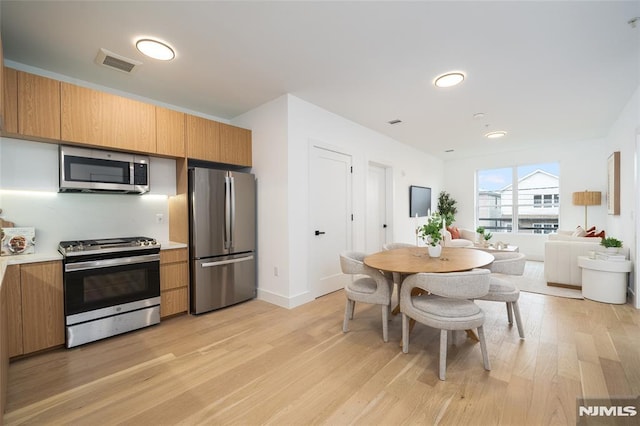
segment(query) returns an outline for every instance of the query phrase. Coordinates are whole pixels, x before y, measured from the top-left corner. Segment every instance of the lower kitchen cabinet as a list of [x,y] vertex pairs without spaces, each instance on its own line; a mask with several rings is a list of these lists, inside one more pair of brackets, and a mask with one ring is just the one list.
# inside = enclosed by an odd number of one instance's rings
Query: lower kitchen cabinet
[[176,249],[162,250],[160,254],[161,308],[161,318],[163,318],[188,311],[188,286],[189,282],[188,259],[188,252],[186,248],[180,248]]
[[7,313],[7,321],[8,325],[7,332],[7,341],[9,357],[20,355],[24,353],[22,337],[22,306],[21,295],[20,272],[20,265],[9,265],[6,270],[3,282],[5,294]]
[[5,275],[4,282],[7,287],[7,312],[9,325],[8,342],[10,357],[27,354],[62,345],[65,341],[62,266],[61,261],[51,261],[8,266]]

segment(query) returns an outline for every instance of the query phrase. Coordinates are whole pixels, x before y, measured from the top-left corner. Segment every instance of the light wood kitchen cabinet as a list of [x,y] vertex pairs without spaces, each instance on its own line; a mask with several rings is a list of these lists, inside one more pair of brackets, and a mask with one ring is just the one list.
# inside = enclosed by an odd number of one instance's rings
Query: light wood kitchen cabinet
[[52,79],[4,67],[3,88],[4,120],[3,132],[35,140],[50,140],[59,141],[61,135],[60,128],[60,82]]
[[0,267],[0,276],[3,276],[2,281],[0,284],[0,425],[3,424],[3,415],[5,411],[8,379],[9,361],[8,339],[9,329],[9,317],[7,311],[8,302],[7,299],[7,287],[6,280],[3,275],[1,264]]
[[60,140],[61,135],[60,126],[60,81],[24,72],[17,71],[18,96],[17,110],[18,118],[18,133],[24,136],[32,137],[36,139],[43,138],[47,139]]
[[24,354],[23,346],[22,331],[22,303],[20,277],[20,265],[9,265],[6,270],[3,284],[6,288],[4,289],[7,302],[7,313],[9,326],[7,336],[9,357]]
[[18,72],[14,69],[3,67],[3,78],[2,82],[3,90],[4,126],[2,129],[4,133],[11,134],[18,134],[18,89],[17,76]]
[[156,131],[155,106],[130,99],[62,82],[61,87],[61,139],[65,141],[87,144],[108,148],[150,153],[156,153]]
[[251,131],[237,127],[195,116],[186,114],[186,130],[185,128],[187,153],[188,158],[241,166],[251,166],[252,162],[251,143]]
[[220,162],[230,164],[250,167],[252,164],[252,144],[251,131],[249,130],[222,123],[220,125]]
[[65,341],[62,270],[62,263],[58,261],[51,261],[8,266],[5,276],[5,284],[8,284],[8,303],[14,307],[8,308],[9,324],[9,356],[22,355],[62,345]]
[[160,107],[156,107],[156,154],[165,155],[175,157],[185,157],[185,114],[181,112],[176,111]]
[[160,257],[161,304],[161,316],[162,318],[188,311],[188,289],[189,281],[188,258],[188,252],[186,248],[178,248],[180,249],[161,250]]
[[187,114],[186,115],[186,139],[187,157],[189,158],[216,162],[220,161],[220,123],[215,121]]
[[4,60],[2,44],[1,37],[0,38],[0,130],[5,129],[4,118],[4,81],[3,77],[4,71]]
[[64,344],[65,340],[62,263],[60,261],[25,264],[21,265],[21,285],[23,328],[23,344],[25,354]]

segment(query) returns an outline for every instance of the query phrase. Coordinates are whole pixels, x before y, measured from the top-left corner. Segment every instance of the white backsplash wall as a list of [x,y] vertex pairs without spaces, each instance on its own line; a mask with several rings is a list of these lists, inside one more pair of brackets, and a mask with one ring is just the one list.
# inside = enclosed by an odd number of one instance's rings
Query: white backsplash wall
[[151,194],[144,195],[58,193],[58,145],[3,138],[0,141],[0,207],[3,211],[0,218],[14,222],[16,226],[32,226],[36,228],[36,252],[54,252],[59,242],[65,240],[133,236],[152,237],[160,241],[168,241],[168,196],[175,194],[175,160],[151,157]]

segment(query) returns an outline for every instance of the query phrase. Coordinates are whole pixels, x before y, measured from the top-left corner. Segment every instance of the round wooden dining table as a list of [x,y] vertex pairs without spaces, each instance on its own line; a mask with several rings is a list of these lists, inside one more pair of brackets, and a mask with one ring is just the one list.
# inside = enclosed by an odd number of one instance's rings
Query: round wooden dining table
[[367,266],[384,271],[405,274],[412,274],[424,272],[434,273],[457,272],[465,271],[486,266],[494,261],[494,256],[484,251],[467,248],[460,248],[444,247],[439,258],[430,258],[426,247],[408,247],[378,252],[365,257],[364,262]]
[[[468,248],[457,247],[459,248],[444,247],[439,258],[430,258],[426,247],[408,247],[378,252],[365,257],[364,264],[375,269],[405,275],[420,273],[436,273],[459,272],[465,271],[486,266],[494,261],[494,256],[484,251]],[[467,335],[475,341],[480,341],[472,330],[467,330]],[[411,296],[422,294],[422,289],[414,288]],[[391,313],[396,315],[400,312],[400,302]],[[415,322],[412,318],[410,322],[409,332],[413,329]]]

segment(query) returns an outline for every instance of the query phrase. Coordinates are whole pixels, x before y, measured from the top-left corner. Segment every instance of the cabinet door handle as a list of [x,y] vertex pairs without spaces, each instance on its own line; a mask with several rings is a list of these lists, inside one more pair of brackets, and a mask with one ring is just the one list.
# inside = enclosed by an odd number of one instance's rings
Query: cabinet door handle
[[317,230],[315,230],[315,234],[316,236],[325,234],[325,232]]

